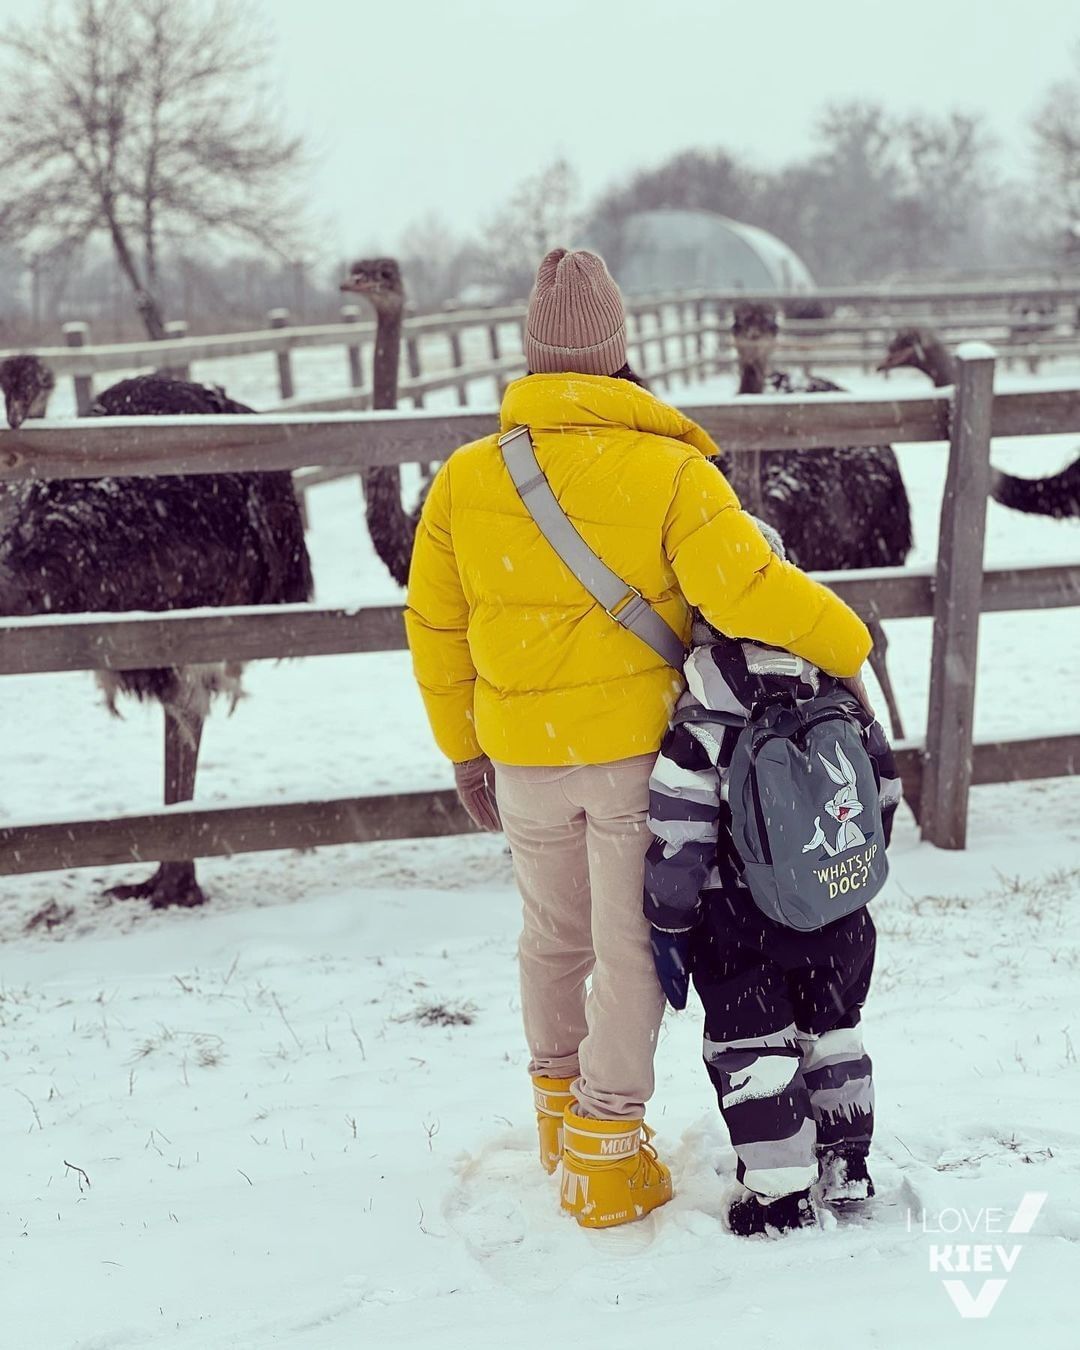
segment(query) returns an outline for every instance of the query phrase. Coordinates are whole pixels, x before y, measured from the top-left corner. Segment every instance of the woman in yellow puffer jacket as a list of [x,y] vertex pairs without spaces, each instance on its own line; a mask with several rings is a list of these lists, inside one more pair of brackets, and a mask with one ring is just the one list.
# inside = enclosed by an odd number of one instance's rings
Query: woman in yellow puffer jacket
[[[670,1175],[643,1137],[644,1106],[653,1089],[653,1053],[663,1008],[641,905],[649,776],[667,721],[684,686],[682,675],[599,605],[543,538],[510,479],[495,435],[457,450],[438,473],[421,516],[410,573],[406,622],[415,671],[436,740],[453,763],[461,799],[479,826],[506,829],[525,910],[518,962],[543,1165],[551,1172],[562,1162],[562,1204],[585,1226],[606,1226],[639,1217],[671,1196]],[[563,510],[594,551],[686,639],[694,606],[720,631],[787,648],[837,676],[855,677],[871,647],[866,627],[835,595],[777,557],[708,456],[719,452],[704,430],[642,389],[625,364],[625,317],[620,294],[598,256],[556,249],[542,261],[531,297],[524,340],[530,374],[507,387],[500,430],[529,426],[538,462]]]

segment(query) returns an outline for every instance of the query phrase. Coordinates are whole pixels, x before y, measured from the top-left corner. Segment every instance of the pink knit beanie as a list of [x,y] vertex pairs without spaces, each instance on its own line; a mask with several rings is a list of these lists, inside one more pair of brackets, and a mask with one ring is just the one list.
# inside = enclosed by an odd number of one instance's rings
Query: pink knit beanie
[[524,352],[530,373],[571,372],[609,376],[626,364],[626,318],[621,294],[600,257],[588,251],[557,248],[548,253],[539,266],[528,309],[524,339]]

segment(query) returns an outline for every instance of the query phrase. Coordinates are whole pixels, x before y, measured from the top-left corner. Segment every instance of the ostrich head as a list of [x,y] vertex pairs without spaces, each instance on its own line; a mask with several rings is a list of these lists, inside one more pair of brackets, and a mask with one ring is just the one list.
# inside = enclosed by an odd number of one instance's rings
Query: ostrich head
[[400,313],[403,306],[404,292],[398,263],[393,258],[361,259],[351,264],[349,276],[340,286],[340,291],[360,294],[367,298],[379,314]]
[[911,367],[924,373],[939,387],[951,384],[955,376],[955,364],[954,359],[930,329],[913,327],[899,330],[890,343],[886,355],[876,368],[880,372],[903,367]]
[[735,306],[731,331],[741,365],[768,366],[776,341],[779,329],[776,306],[768,303],[750,302],[741,302]]
[[877,368],[879,372],[906,366],[914,367],[929,374],[927,350],[933,340],[921,328],[907,328],[899,331],[890,342],[886,355]]
[[10,357],[0,363],[0,388],[4,395],[8,425],[13,429],[18,429],[25,419],[44,417],[49,397],[55,386],[55,378],[52,371],[37,356],[25,354]]

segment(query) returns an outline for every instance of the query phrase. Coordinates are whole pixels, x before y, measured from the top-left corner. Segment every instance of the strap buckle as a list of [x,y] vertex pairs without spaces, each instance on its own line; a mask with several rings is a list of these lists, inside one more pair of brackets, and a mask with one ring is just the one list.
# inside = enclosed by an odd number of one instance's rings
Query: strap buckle
[[619,599],[613,607],[609,608],[605,606],[605,612],[615,621],[619,622],[619,615],[623,613],[629,605],[633,604],[634,600],[643,601],[644,597],[641,592],[627,582],[627,593]]
[[529,436],[529,429],[527,425],[522,424],[499,436],[497,441],[501,448],[511,441],[522,435]]

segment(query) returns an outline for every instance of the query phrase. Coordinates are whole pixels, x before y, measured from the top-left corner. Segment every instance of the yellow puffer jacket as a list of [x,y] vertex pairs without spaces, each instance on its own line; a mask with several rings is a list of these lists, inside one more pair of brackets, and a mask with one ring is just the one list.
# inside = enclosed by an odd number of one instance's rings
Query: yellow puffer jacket
[[[436,476],[422,514],[411,565],[405,622],[415,671],[437,743],[451,760],[462,761],[483,753],[513,765],[599,764],[657,750],[684,681],[648,645],[608,617],[544,540],[516,493],[494,435],[456,450]],[[541,374],[519,379],[506,389],[501,416],[502,431],[528,424],[539,463],[561,505],[585,539],[612,569],[638,590],[685,639],[693,605],[724,633],[785,647],[840,676],[857,672],[872,645],[864,624],[837,596],[775,556],[719,471],[704,458],[718,451],[705,432],[674,409],[625,379],[568,374]]]

